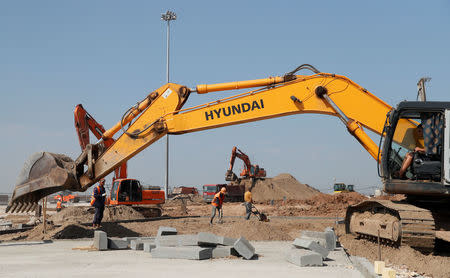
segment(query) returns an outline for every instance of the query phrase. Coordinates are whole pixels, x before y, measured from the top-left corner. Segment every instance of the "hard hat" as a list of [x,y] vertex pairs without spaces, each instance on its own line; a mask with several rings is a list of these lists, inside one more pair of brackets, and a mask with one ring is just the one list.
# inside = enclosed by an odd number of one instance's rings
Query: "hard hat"
[[222,187],[221,190],[222,193],[226,193],[226,191],[227,191],[225,187]]

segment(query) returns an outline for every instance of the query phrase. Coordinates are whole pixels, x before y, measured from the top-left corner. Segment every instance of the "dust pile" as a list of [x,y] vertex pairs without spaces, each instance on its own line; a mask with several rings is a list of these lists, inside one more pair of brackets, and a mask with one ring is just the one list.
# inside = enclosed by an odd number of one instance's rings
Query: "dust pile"
[[245,184],[246,188],[251,188],[252,196],[253,201],[258,202],[265,202],[273,200],[275,201],[284,200],[302,200],[310,198],[320,193],[318,190],[306,184],[303,184],[297,181],[293,176],[289,174],[284,173],[272,178],[267,178],[263,180],[257,180],[252,188],[251,181],[246,181]]

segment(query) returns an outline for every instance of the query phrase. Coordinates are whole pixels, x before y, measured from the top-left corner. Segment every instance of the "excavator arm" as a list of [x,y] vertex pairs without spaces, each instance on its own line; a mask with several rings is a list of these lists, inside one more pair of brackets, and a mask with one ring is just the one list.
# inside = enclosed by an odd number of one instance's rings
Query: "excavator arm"
[[229,167],[226,173],[226,177],[225,180],[228,181],[232,181],[237,180],[237,176],[233,173],[234,162],[235,162],[236,157],[242,160],[244,164],[245,169],[245,173],[249,171],[251,167],[251,163],[248,156],[240,150],[235,146],[232,148],[232,152],[231,154]]
[[[83,152],[90,143],[90,138],[89,131],[93,133],[96,138],[100,140],[105,132],[105,128],[94,119],[92,115],[90,115],[80,103],[74,108],[74,120],[76,131],[79,139],[80,147]],[[127,178],[127,164],[123,163],[119,168],[115,169],[115,174],[112,180],[121,179]],[[108,138],[100,142],[104,144],[103,148],[105,149],[109,148],[116,141],[112,138]]]
[[[50,153],[35,154],[24,167],[22,178],[16,186],[12,199],[7,207],[7,211],[21,211],[29,209],[42,197],[64,188],[74,191],[84,191],[99,180],[107,175],[138,153],[167,134],[182,134],[273,118],[297,114],[324,114],[338,117],[344,124],[348,130],[369,153],[374,159],[378,160],[378,147],[365,132],[364,127],[382,136],[386,115],[393,108],[360,86],[344,76],[320,72],[310,65],[303,65],[282,77],[272,77],[264,79],[207,85],[199,85],[194,90],[177,84],[169,83],[156,90],[135,106],[129,109],[115,126],[103,133],[103,141],[111,139],[119,130],[123,130],[122,135],[106,150],[99,149],[100,144],[88,145],[74,162],[65,156],[61,157]],[[220,91],[260,87],[254,90],[197,106],[181,109],[192,91],[200,94]],[[416,122],[402,120],[398,123],[395,141],[404,146],[411,147],[414,143],[410,136],[404,136],[415,128]],[[296,71],[304,68],[314,70],[314,75],[295,75]],[[34,168],[45,169],[38,173]],[[33,165],[45,165],[46,167],[33,167]],[[130,122],[128,129],[123,128]]]

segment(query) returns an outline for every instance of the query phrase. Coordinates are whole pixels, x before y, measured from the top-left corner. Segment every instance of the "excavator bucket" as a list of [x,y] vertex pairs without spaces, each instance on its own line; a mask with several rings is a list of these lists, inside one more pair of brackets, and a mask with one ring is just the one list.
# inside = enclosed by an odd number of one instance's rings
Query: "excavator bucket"
[[67,189],[75,191],[80,187],[76,177],[76,166],[73,160],[65,155],[46,152],[38,152],[29,157],[25,163],[22,170],[19,175],[12,197],[6,209],[6,212],[27,212],[35,209],[39,200],[44,197],[56,192]]

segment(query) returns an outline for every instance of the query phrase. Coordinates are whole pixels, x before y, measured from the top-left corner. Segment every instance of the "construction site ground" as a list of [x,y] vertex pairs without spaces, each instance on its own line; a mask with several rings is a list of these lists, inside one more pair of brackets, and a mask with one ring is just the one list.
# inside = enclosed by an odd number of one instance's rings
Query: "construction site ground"
[[[327,227],[334,227],[340,243],[348,254],[367,258],[372,264],[378,257],[378,243],[357,239],[351,235],[345,234],[343,219],[347,207],[369,198],[356,192],[331,195],[322,193],[307,185],[300,183],[287,173],[274,178],[258,182],[253,189],[257,209],[269,216],[270,222],[261,222],[254,216],[248,221],[244,220],[245,209],[242,203],[223,203],[224,220],[223,224],[209,225],[211,205],[204,202],[200,196],[194,197],[190,196],[169,200],[161,207],[163,216],[159,218],[147,218],[145,211],[139,210],[128,206],[106,207],[101,229],[111,237],[155,236],[159,226],[167,226],[176,228],[179,234],[194,234],[200,232],[211,232],[215,234],[235,238],[244,237],[253,242],[260,257],[254,261],[245,261],[233,259],[210,260],[199,262],[177,260],[176,265],[167,260],[149,260],[150,254],[141,254],[137,255],[136,251],[124,251],[90,252],[70,249],[77,246],[88,245],[95,231],[91,226],[94,209],[85,203],[71,204],[56,214],[55,204],[49,205],[46,229],[44,234],[44,225],[41,223],[26,231],[0,235],[0,274],[7,270],[22,276],[27,276],[27,272],[13,258],[19,261],[26,259],[31,269],[35,269],[39,273],[53,273],[46,265],[54,263],[55,267],[79,269],[82,264],[88,271],[100,263],[108,271],[103,275],[109,275],[112,265],[118,272],[125,271],[163,270],[175,273],[181,269],[189,276],[201,277],[220,272],[226,267],[226,273],[248,273],[257,274],[262,277],[273,276],[274,271],[290,277],[296,274],[309,273],[308,277],[353,277],[352,266],[317,268],[302,268],[285,262],[283,252],[303,230],[323,231]],[[416,275],[423,275],[435,277],[450,277],[450,245],[443,241],[437,241],[437,247],[432,254],[424,254],[407,246],[395,247],[381,245],[382,260],[389,266],[394,268],[405,277]],[[0,218],[13,224],[26,223],[33,219],[32,214],[3,214],[4,207],[0,207]],[[401,200],[403,195],[377,197],[382,199]],[[45,244],[33,245],[28,242],[52,240],[54,244]],[[72,276],[83,275],[83,272],[70,272]]]
[[342,251],[338,250],[333,252],[329,255],[330,259],[326,261],[327,267],[299,267],[285,261],[284,254],[290,247],[290,243],[283,241],[255,241],[251,242],[259,254],[257,259],[251,260],[233,259],[229,258],[198,261],[188,260],[180,260],[164,259],[152,259],[151,254],[132,250],[115,250],[96,252],[72,250],[74,248],[91,244],[89,240],[60,240],[52,243],[33,242],[26,244],[0,244],[0,258],[1,262],[0,273],[7,273],[11,277],[55,277],[60,275],[74,277],[117,277],[121,276],[136,277],[146,273],[152,276],[167,277],[212,277],[241,277],[246,274],[250,274],[256,277],[271,277],[275,274],[279,277],[297,277],[301,275],[305,277],[362,277],[359,271],[353,267]]

